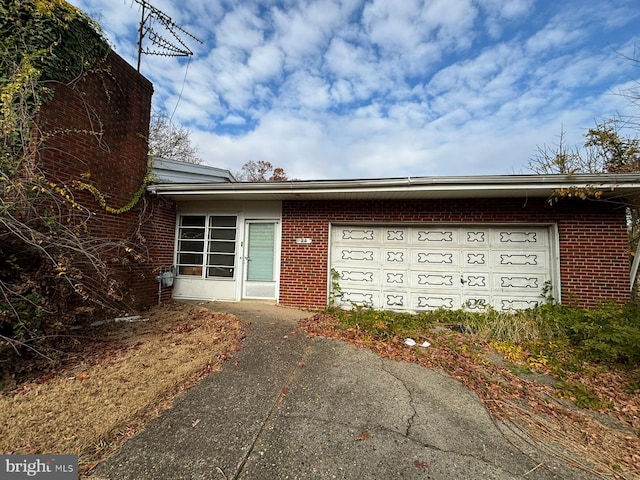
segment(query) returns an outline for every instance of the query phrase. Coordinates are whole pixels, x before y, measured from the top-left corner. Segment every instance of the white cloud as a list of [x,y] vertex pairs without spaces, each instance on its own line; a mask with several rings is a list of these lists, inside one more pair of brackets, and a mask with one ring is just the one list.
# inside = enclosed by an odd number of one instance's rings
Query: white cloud
[[263,32],[264,27],[261,19],[247,7],[243,5],[236,9],[226,14],[214,31],[217,47],[226,47],[248,51],[262,44],[264,39]]
[[222,124],[229,125],[245,125],[247,120],[243,117],[239,115],[233,114],[226,116],[225,118],[222,122]]
[[[531,0],[271,0],[210,2],[206,0],[156,0],[155,5],[169,14],[180,25],[206,42],[202,45],[188,42],[196,54],[191,60],[144,56],[141,71],[155,83],[154,103],[174,114],[174,120],[192,129],[194,140],[208,164],[237,170],[248,160],[267,160],[298,178],[343,178],[521,172],[538,145],[553,143],[562,126],[567,133],[567,140],[576,143],[595,120],[629,108],[628,102],[610,91],[633,84],[640,76],[630,63],[620,58],[614,50],[632,53],[640,38],[632,24],[640,15],[632,0],[617,0],[603,10],[596,0],[569,0],[565,2],[535,2]],[[91,12],[100,12],[105,31],[123,57],[135,63],[138,10],[127,3],[110,0],[71,0]]]

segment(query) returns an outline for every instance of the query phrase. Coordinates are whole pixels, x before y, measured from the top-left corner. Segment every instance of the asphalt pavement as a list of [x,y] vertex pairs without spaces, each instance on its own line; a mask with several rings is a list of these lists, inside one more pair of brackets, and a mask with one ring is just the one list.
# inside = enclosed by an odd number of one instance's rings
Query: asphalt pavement
[[175,400],[173,407],[163,413],[94,471],[91,478],[116,480],[239,479],[424,479],[437,480],[586,479],[595,478],[550,456],[518,437],[491,418],[478,398],[458,382],[440,372],[415,365],[383,359],[368,350],[356,348],[338,340],[321,338],[307,338],[303,333],[294,333],[297,319],[312,315],[306,312],[255,302],[225,303],[214,302],[203,305],[216,311],[233,313],[242,320],[247,332],[243,348],[218,371]]

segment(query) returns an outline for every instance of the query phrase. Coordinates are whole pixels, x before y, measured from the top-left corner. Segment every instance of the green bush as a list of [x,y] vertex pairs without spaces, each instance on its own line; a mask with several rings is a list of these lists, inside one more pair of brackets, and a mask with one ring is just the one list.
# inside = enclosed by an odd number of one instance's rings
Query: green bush
[[636,364],[640,363],[640,308],[636,303],[623,306],[608,304],[592,309],[571,309],[564,307],[554,307],[551,312],[559,329],[558,334],[566,336],[570,343],[580,351],[585,358],[602,363],[621,363]]
[[528,310],[512,312],[500,312],[490,308],[483,312],[471,312],[467,310],[441,310],[422,312],[417,314],[377,311],[370,308],[358,307],[348,311],[338,310],[336,314],[340,322],[345,328],[354,327],[368,332],[383,340],[395,336],[419,337],[434,324],[458,325],[459,330],[475,334],[486,340],[508,341],[515,344],[532,343],[566,345],[572,346],[579,358],[606,364],[640,364],[640,306],[635,304],[621,306],[610,304],[591,309],[578,309],[550,303]]
[[439,321],[436,312],[423,312],[416,314],[396,312],[381,310],[376,310],[366,307],[357,306],[350,310],[336,310],[335,313],[341,325],[346,328],[356,328],[365,331],[382,339],[387,339],[395,337],[420,336],[420,332],[424,332],[428,327]]

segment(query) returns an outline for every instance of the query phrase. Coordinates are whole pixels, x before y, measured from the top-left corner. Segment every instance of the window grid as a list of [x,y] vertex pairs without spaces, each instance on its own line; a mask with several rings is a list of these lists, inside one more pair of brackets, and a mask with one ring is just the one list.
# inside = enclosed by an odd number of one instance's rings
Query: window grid
[[233,279],[235,275],[235,256],[237,225],[237,217],[228,215],[185,215],[180,217],[177,252],[177,267],[178,275],[192,276],[210,278],[216,278]]

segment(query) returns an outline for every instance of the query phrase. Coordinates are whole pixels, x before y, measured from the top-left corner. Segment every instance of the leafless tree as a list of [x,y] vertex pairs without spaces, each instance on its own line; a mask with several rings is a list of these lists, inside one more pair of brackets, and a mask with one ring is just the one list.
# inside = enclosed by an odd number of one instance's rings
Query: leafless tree
[[152,157],[163,158],[193,164],[201,164],[202,160],[199,155],[198,148],[192,144],[190,131],[183,127],[172,124],[170,117],[166,113],[156,109],[152,110],[149,134],[149,152]]

